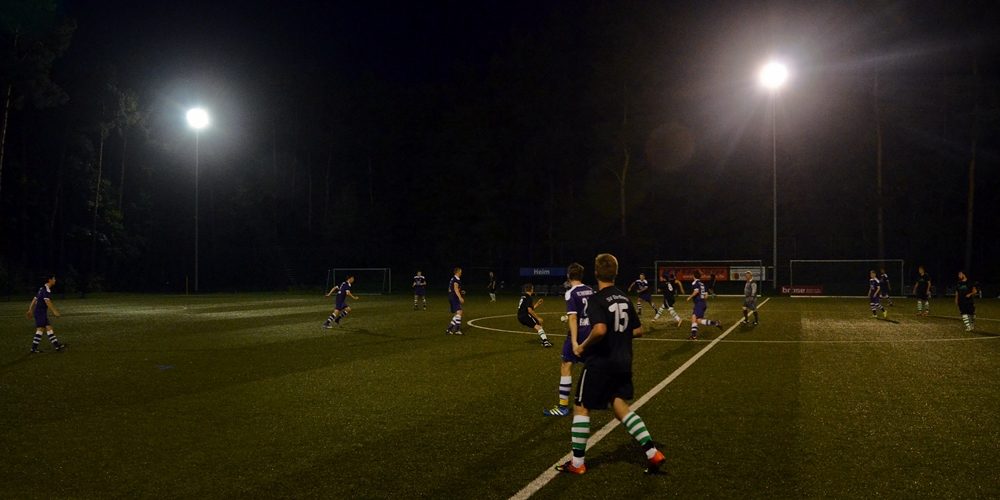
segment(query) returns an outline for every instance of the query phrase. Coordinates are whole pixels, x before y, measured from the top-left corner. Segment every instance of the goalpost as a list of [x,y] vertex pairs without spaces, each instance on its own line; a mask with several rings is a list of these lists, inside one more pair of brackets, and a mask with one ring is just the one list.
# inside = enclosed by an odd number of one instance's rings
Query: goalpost
[[761,260],[743,259],[745,260],[658,260],[654,261],[654,276],[647,276],[648,280],[655,284],[653,289],[659,292],[660,279],[668,272],[673,272],[676,276],[685,286],[685,291],[693,278],[693,273],[696,269],[701,272],[701,279],[707,286],[713,273],[716,278],[716,293],[742,295],[745,280],[744,273],[750,271],[755,279],[760,283],[767,281],[766,269]]
[[340,284],[350,276],[355,276],[355,281],[352,286],[352,293],[359,294],[387,294],[391,293],[391,268],[332,268],[327,271],[326,286],[325,291]]
[[905,296],[908,291],[904,288],[905,278],[905,263],[904,259],[812,260],[804,260],[794,259],[789,261],[789,272],[788,277],[790,289],[803,291],[810,295],[831,295],[860,296],[865,295],[868,285],[869,271],[873,270],[880,275],[880,269],[884,267],[891,283],[891,296]]

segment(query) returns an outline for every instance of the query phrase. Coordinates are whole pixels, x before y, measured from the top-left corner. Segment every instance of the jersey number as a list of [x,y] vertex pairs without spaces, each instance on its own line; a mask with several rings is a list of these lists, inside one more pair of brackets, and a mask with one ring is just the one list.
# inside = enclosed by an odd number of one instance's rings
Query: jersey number
[[608,307],[609,312],[614,313],[614,331],[618,333],[625,333],[628,322],[628,318],[627,311],[630,306],[626,303],[614,303]]

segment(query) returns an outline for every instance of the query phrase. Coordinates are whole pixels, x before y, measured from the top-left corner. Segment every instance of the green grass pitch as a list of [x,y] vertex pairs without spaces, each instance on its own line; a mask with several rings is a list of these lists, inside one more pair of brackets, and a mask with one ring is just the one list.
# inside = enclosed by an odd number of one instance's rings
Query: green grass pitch
[[[28,355],[34,323],[23,315],[29,300],[0,305],[0,498],[101,497],[506,498],[518,492],[569,452],[569,418],[542,417],[542,408],[556,403],[562,299],[550,296],[540,310],[558,348],[544,349],[514,318],[517,297],[505,296],[496,305],[472,295],[466,303],[465,337],[445,336],[449,315],[445,298],[431,295],[429,311],[413,311],[410,296],[365,296],[353,303],[354,313],[336,330],[319,328],[332,303],[320,294],[247,294],[188,297],[111,295],[81,300],[55,298],[64,315],[53,323],[67,351]],[[985,498],[1000,496],[1000,302],[980,300],[977,333],[965,333],[949,299],[934,300],[931,318],[916,318],[914,301],[898,298],[887,321],[871,319],[865,299],[774,299],[764,303],[758,328],[738,326],[638,410],[668,460],[663,475],[644,476],[642,451],[620,427],[589,448],[587,475],[555,478],[542,486],[534,498],[874,497]],[[687,328],[660,322],[635,344],[634,375],[637,397],[650,390],[723,333],[703,326],[702,341],[686,342]],[[708,316],[732,324],[741,318],[738,298],[718,298],[711,301]],[[610,412],[598,412],[591,425],[594,433],[612,418]]]

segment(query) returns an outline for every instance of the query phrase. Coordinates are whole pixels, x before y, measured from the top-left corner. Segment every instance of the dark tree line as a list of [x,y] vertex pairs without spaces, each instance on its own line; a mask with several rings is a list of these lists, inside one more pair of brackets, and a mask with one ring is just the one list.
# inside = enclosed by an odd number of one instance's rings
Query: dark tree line
[[[270,289],[321,284],[327,267],[391,267],[402,277],[418,267],[439,283],[453,265],[501,270],[510,281],[517,267],[585,261],[601,250],[619,252],[628,272],[659,259],[769,259],[771,240],[770,132],[765,100],[750,80],[756,68],[733,50],[743,34],[721,8],[693,9],[661,2],[545,4],[510,18],[501,40],[472,61],[447,62],[442,73],[418,78],[375,65],[356,67],[293,58],[203,77],[172,80],[166,74],[138,75],[129,65],[74,38],[75,21],[44,2],[24,1],[3,6],[1,91],[5,92],[0,173],[0,282],[7,293],[30,288],[44,271],[58,272],[68,291],[126,290],[183,291],[193,272],[194,135],[183,126],[183,104],[198,101],[213,107],[213,126],[200,135],[201,282],[207,291]],[[812,44],[814,63],[777,102],[779,265],[791,258],[899,258],[924,263],[946,276],[962,265],[989,279],[1000,275],[996,221],[998,102],[995,41],[965,34],[990,25],[985,10],[943,13],[930,39],[952,42],[931,52],[866,64],[926,34],[928,17],[911,19],[878,9],[832,7],[802,22],[802,36],[859,25],[883,25],[879,36]]]

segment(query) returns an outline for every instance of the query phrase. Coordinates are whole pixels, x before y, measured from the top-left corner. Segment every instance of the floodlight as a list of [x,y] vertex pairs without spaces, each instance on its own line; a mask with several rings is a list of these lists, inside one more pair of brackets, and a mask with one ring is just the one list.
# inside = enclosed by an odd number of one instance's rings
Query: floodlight
[[203,108],[193,108],[186,112],[186,118],[189,126],[197,130],[207,127],[209,124],[209,115]]
[[776,90],[783,86],[787,80],[789,75],[788,69],[783,63],[772,61],[764,65],[760,71],[759,76],[759,80],[761,85],[771,90]]

